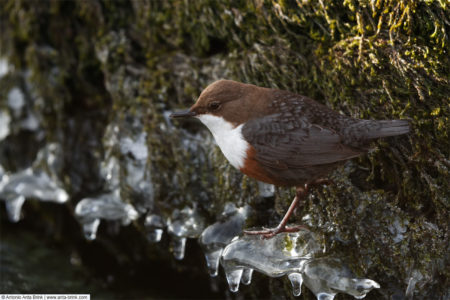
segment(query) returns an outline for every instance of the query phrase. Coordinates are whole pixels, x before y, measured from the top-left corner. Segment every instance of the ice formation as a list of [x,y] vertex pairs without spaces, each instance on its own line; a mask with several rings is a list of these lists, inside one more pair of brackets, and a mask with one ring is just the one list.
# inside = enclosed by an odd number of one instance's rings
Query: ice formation
[[19,89],[19,88],[15,87],[9,91],[7,98],[8,96],[8,105],[12,110],[13,111],[15,116],[19,115],[22,109],[25,104],[25,100],[23,92]]
[[69,198],[67,192],[62,188],[45,172],[35,171],[29,168],[22,171],[9,175],[5,173],[2,177],[0,185],[0,198],[5,201],[8,217],[13,222],[18,222],[20,218],[21,209],[25,199],[29,198],[60,203],[66,202]]
[[163,233],[163,231],[166,225],[166,223],[162,216],[155,214],[148,214],[146,217],[144,225],[147,231],[147,240],[152,243],[156,243],[160,241]]
[[333,299],[337,293],[345,293],[353,296],[358,299],[364,298],[372,289],[380,287],[378,283],[370,279],[363,279],[353,278],[352,274],[342,263],[339,259],[333,258],[318,258],[310,261],[306,264],[302,274],[303,276],[303,283],[316,295],[317,299]]
[[178,260],[182,260],[184,257],[187,238],[198,238],[202,232],[205,226],[205,222],[204,218],[200,215],[196,208],[185,207],[181,210],[175,209],[173,212],[171,217],[168,221],[168,233],[172,236],[171,242],[171,246],[173,253],[174,257]]
[[83,225],[83,228],[86,239],[93,240],[96,238],[97,229],[101,219],[113,221],[120,221],[122,225],[126,226],[138,217],[138,213],[131,204],[125,203],[121,201],[117,190],[113,192],[100,195],[94,198],[84,198],[76,205],[75,214]]
[[269,276],[273,277],[277,277],[301,270],[305,262],[314,254],[322,250],[313,237],[312,233],[308,231],[298,231],[300,232],[285,234],[280,234],[270,239],[265,240],[258,236],[243,236],[235,240],[225,247],[221,258],[221,262],[225,272],[231,291],[235,292],[238,290],[242,275],[245,269],[249,269],[256,270]]
[[388,225],[388,229],[393,236],[392,239],[394,243],[398,243],[400,242],[404,239],[404,235],[407,231],[407,225],[409,224],[408,220],[403,220],[398,216],[394,216],[394,221]]
[[[95,239],[100,220],[120,221],[121,225],[126,225],[151,209],[153,204],[153,187],[150,175],[150,169],[147,161],[148,153],[146,142],[146,133],[142,131],[141,125],[138,119],[127,118],[120,122],[112,122],[106,129],[103,141],[105,148],[105,154],[100,166],[100,173],[105,182],[104,187],[105,192],[99,195],[85,198],[78,203],[75,210],[76,214],[82,225],[86,238],[90,240]],[[153,221],[151,217],[148,222],[152,223]],[[159,235],[159,240],[162,233],[162,230]]]
[[424,280],[424,276],[425,277],[419,270],[415,269],[410,273],[412,273],[410,279],[409,277],[408,285],[406,289],[405,295],[407,299],[413,299],[414,297],[414,291],[416,287],[416,286],[420,281]]
[[1,141],[7,137],[9,135],[10,131],[10,126],[11,118],[9,114],[6,110],[0,110],[0,141]]
[[13,222],[20,221],[21,209],[26,199],[36,199],[42,201],[61,203],[67,202],[69,196],[62,186],[58,179],[56,174],[60,166],[58,164],[60,157],[60,145],[53,143],[49,143],[37,153],[37,158],[30,167],[12,174],[0,169],[0,199],[5,201],[8,218]]
[[219,260],[225,247],[230,243],[233,238],[237,236],[242,232],[245,221],[249,212],[249,206],[237,208],[233,203],[227,203],[225,206],[221,216],[219,217],[217,222],[207,227],[202,233],[199,239],[199,242],[204,251],[209,274],[214,277],[218,275]]
[[221,258],[221,263],[225,271],[226,277],[231,291],[238,292],[240,282],[249,284],[251,280],[251,274],[253,270],[260,272],[271,277],[278,277],[287,275],[292,284],[294,296],[300,296],[302,283],[316,295],[317,299],[333,299],[337,293],[346,293],[359,299],[364,297],[372,288],[379,288],[379,284],[372,280],[354,278],[341,261],[333,258],[314,258],[319,254],[323,254],[323,250],[312,232],[305,230],[293,233],[283,233],[266,240],[256,236],[243,236],[235,239],[224,249]]
[[0,79],[6,75],[7,74],[8,74],[10,67],[7,60],[3,58],[0,58]]
[[258,181],[258,185],[259,193],[260,196],[266,198],[273,197],[275,194],[275,187],[274,185],[265,183]]
[[153,199],[154,195],[152,182],[151,180],[150,167],[148,163],[148,150],[146,142],[147,136],[145,132],[141,131],[133,134],[131,133],[122,136],[119,143],[120,147],[120,151],[123,158],[122,166],[125,172],[125,181],[129,189],[132,190],[135,207],[142,214],[153,208]]

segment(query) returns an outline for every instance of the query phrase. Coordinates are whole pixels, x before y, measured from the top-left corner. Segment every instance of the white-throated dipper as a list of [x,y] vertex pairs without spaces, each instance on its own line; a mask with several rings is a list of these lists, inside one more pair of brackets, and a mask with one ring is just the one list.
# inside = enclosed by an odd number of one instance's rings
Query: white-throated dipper
[[405,120],[363,120],[345,116],[307,97],[281,90],[260,87],[228,80],[219,80],[209,85],[201,94],[197,101],[189,110],[171,114],[172,118],[189,117],[196,117],[209,128],[221,150],[230,163],[246,175],[261,181],[279,186],[296,186],[296,196],[279,225],[275,228],[256,231],[243,231],[247,234],[256,234],[269,238],[281,232],[297,231],[301,226],[287,227],[287,221],[302,197],[306,196],[311,185],[326,183],[326,175],[343,162],[367,152],[371,139],[404,134],[409,132],[409,123]]

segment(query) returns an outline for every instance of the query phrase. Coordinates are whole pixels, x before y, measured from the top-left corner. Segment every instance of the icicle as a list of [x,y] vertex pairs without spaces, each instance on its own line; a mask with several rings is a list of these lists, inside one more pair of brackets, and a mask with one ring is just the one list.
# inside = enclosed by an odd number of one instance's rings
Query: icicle
[[[91,232],[91,228],[95,228],[95,233],[101,218],[102,219],[116,221],[120,221],[122,225],[126,226],[138,217],[138,213],[131,204],[125,203],[120,200],[118,191],[111,192],[113,193],[103,194],[94,198],[84,198],[75,206],[75,214],[87,232]],[[87,236],[95,238],[96,234],[88,234]]]
[[174,255],[176,259],[180,260],[184,258],[184,252],[186,240],[188,238],[195,238],[199,237],[204,228],[205,224],[205,220],[196,210],[189,207],[186,207],[180,211],[181,210],[174,210],[171,217],[168,221],[168,225],[167,229],[168,233],[172,236],[172,248]]
[[215,223],[207,227],[202,233],[199,239],[200,245],[204,251],[208,269],[211,276],[217,276],[220,256],[223,250],[233,238],[241,233],[248,214],[249,208],[245,207],[237,208],[233,203],[226,203],[218,222]]
[[146,217],[144,225],[147,231],[147,240],[152,243],[156,243],[160,241],[162,236],[163,230],[165,226],[165,222],[161,216],[155,214],[151,214]]
[[301,288],[303,280],[302,275],[299,273],[290,273],[288,276],[293,288],[293,295],[296,296],[300,296],[301,294]]
[[184,259],[185,253],[185,247],[187,238],[183,237],[173,237],[171,241],[171,246],[175,259],[180,260]]
[[249,268],[245,268],[243,271],[242,277],[241,279],[241,283],[245,285],[250,285],[251,283],[253,271],[253,269]]
[[226,276],[229,286],[230,291],[232,292],[236,292],[239,290],[239,286],[243,272],[243,268],[240,268],[236,269],[225,269],[225,272]]
[[100,219],[94,219],[93,221],[89,222],[83,224],[83,229],[84,235],[87,240],[92,240],[96,239],[97,232],[99,224],[100,224]]
[[19,195],[9,200],[6,200],[5,202],[8,219],[12,222],[18,222],[20,219],[21,213],[21,209],[25,201],[25,197],[21,195]]
[[222,254],[223,250],[224,249],[220,249],[218,250],[205,252],[205,256],[209,273],[211,277],[214,277],[218,275],[218,270],[220,258]]

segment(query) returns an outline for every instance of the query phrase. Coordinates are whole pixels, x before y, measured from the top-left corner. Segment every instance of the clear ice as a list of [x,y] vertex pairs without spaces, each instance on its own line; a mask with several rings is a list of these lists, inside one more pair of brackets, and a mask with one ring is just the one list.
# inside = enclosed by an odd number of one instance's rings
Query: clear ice
[[155,214],[148,214],[146,217],[144,225],[146,229],[147,233],[147,240],[152,243],[156,243],[160,241],[163,233],[163,231],[166,225],[166,223],[162,216]]
[[238,291],[240,283],[249,284],[251,279],[251,274],[253,270],[260,272],[271,277],[278,277],[287,275],[292,285],[294,296],[300,296],[302,283],[313,292],[318,299],[333,299],[337,293],[345,293],[353,296],[358,299],[364,298],[370,290],[381,287],[374,280],[354,278],[352,274],[339,259],[331,258],[316,258],[318,254],[323,254],[324,251],[311,231],[303,230],[293,233],[281,233],[270,239],[262,239],[258,236],[242,236],[233,240],[223,251],[221,258],[221,263],[225,271],[230,290],[234,293]]
[[94,198],[84,198],[76,205],[75,214],[82,224],[86,239],[91,240],[95,239],[97,230],[101,219],[113,221],[119,221],[125,226],[129,224],[138,217],[138,213],[131,204],[122,202],[118,194],[118,189],[116,191],[98,196]]
[[11,118],[9,114],[6,110],[0,110],[0,141],[1,141],[7,137],[9,135],[10,131],[10,126]]
[[273,197],[275,194],[275,187],[274,185],[265,183],[258,181],[258,185],[259,195],[262,197],[266,198]]
[[339,259],[333,258],[318,258],[310,261],[306,264],[302,275],[304,284],[315,294],[318,299],[333,299],[336,294],[340,292],[351,295],[358,299],[364,298],[372,289],[380,287],[378,283],[369,279],[363,279],[353,278],[352,274],[342,263]]
[[25,104],[25,98],[23,92],[17,87],[13,87],[9,92],[7,97],[8,105],[14,113],[15,117],[19,115],[22,109]]
[[186,207],[181,210],[175,209],[172,214],[171,218],[168,221],[168,233],[172,236],[171,242],[171,246],[173,253],[174,257],[178,260],[183,260],[185,252],[185,247],[187,238],[198,238],[202,232],[205,226],[205,221],[203,217],[202,217],[195,208]]
[[204,251],[208,270],[210,275],[214,277],[218,275],[219,262],[223,249],[230,243],[233,238],[237,236],[242,232],[245,221],[249,212],[249,206],[237,208],[233,203],[227,203],[225,206],[223,211],[217,222],[207,227],[202,233],[199,239],[199,242]]
[[409,277],[408,285],[405,292],[405,295],[407,299],[413,299],[414,297],[414,291],[416,287],[416,286],[420,281],[424,279],[424,277],[422,273],[418,270],[413,270],[410,278]]
[[55,165],[61,157],[59,150],[60,150],[60,145],[53,143],[48,144],[39,151],[36,158],[31,167],[25,169],[21,171],[11,174],[0,168],[0,199],[4,200],[9,220],[17,223],[20,219],[21,209],[26,199],[36,199],[42,201],[61,203],[67,202],[69,196],[62,186],[57,177],[58,166]]
[[0,58],[0,79],[6,75],[7,74],[8,74],[10,68],[7,60],[3,58]]
[[[96,233],[101,219],[113,221],[120,221],[122,225],[127,225],[141,215],[147,213],[146,226],[151,227],[158,227],[150,212],[153,205],[153,188],[148,160],[148,150],[146,142],[146,135],[138,118],[125,117],[123,121],[115,121],[108,125],[105,131],[103,142],[105,149],[105,154],[100,166],[100,173],[105,182],[103,189],[107,191],[102,194],[85,198],[77,204],[75,212],[82,225],[86,238],[92,240],[96,238]],[[156,241],[161,238],[162,230],[156,228],[152,239]]]
[[132,191],[135,206],[138,211],[142,214],[153,208],[153,199],[154,195],[153,188],[148,160],[147,135],[144,131],[139,131],[133,134],[129,132],[123,133],[119,143],[122,160],[121,168],[123,168],[125,175],[125,181],[128,189]]
[[30,168],[29,168],[14,174],[4,174],[1,179],[0,188],[0,199],[4,199],[8,216],[11,222],[18,222],[20,219],[21,208],[25,200],[29,198],[59,203],[63,203],[67,201],[69,197],[66,191],[58,185],[58,183],[51,179],[47,173],[40,171],[35,171]]

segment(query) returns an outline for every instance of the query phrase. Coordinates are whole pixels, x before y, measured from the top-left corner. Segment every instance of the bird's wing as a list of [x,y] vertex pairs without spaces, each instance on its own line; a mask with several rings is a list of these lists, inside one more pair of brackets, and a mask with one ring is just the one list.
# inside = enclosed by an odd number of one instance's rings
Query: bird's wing
[[276,169],[294,169],[309,166],[328,164],[352,158],[360,155],[361,153],[341,143],[341,136],[334,131],[309,122],[304,118],[290,114],[289,116],[282,113],[278,113],[260,118],[250,120],[243,125],[242,133],[246,140],[253,146],[256,151],[256,160],[266,167]]

